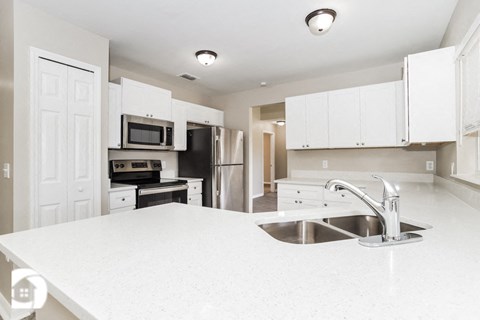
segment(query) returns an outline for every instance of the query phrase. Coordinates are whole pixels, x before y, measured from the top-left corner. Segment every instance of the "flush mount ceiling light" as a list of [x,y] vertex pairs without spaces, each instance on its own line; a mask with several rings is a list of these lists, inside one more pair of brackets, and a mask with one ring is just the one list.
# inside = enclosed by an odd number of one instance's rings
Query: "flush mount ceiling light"
[[213,64],[217,57],[217,53],[214,52],[209,50],[201,50],[197,52],[196,51],[195,55],[200,64],[205,65],[203,66],[208,66],[212,64]]
[[276,121],[276,124],[279,126],[284,126],[286,122],[285,120],[278,120],[280,121]]
[[306,16],[305,21],[310,30],[311,33],[315,35],[319,35],[323,34],[329,30],[334,21],[336,17],[336,12],[331,9],[320,9],[312,12]]

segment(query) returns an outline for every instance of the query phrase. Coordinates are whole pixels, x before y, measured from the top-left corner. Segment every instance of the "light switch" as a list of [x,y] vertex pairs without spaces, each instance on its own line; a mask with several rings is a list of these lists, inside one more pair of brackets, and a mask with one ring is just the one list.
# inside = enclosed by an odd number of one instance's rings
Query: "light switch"
[[8,163],[4,163],[3,168],[3,177],[9,179],[10,179],[10,164]]

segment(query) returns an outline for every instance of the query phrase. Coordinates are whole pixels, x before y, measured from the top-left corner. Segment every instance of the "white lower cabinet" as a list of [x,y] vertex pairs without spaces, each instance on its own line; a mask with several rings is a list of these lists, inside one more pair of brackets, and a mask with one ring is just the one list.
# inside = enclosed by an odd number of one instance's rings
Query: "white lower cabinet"
[[109,214],[127,211],[134,210],[136,206],[136,192],[134,189],[126,190],[119,190],[111,189],[109,192]]
[[302,184],[301,184],[300,180],[298,184],[284,183],[278,183],[278,189],[277,210],[280,211],[304,209],[322,207],[326,207],[347,206],[357,201],[361,201],[357,197],[345,190],[336,192],[325,190],[324,185],[323,184],[315,185],[307,184],[309,185]]
[[190,181],[189,180],[188,185],[187,204],[192,205],[199,206],[203,206],[202,195],[202,181],[194,180],[196,181]]
[[281,211],[285,210],[304,209],[318,207],[322,206],[323,188],[322,186],[301,185],[293,184],[278,184],[278,191],[277,210]]

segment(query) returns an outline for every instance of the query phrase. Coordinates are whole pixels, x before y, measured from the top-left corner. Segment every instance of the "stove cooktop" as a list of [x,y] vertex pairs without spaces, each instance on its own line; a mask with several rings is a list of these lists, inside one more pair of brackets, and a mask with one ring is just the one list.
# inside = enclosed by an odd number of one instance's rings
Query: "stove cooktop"
[[116,181],[123,184],[136,185],[139,189],[158,188],[171,186],[178,185],[182,185],[188,183],[186,182],[188,181],[175,179],[161,178],[162,179],[140,180],[120,181]]

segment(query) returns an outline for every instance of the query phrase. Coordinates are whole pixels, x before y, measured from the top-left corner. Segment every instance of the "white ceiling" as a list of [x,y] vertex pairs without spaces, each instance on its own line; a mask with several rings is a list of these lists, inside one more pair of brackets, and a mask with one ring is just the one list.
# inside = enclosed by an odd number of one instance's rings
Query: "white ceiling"
[[[186,72],[200,77],[197,83],[217,93],[230,93],[258,87],[265,80],[269,85],[318,77],[322,75],[362,69],[401,61],[406,54],[438,48],[456,4],[457,0],[245,0],[238,1],[212,0],[193,1],[189,0],[78,0],[25,0],[32,5],[111,40],[111,61],[113,65],[129,68],[139,64],[157,72],[174,76]],[[316,37],[310,33],[304,21],[306,15],[312,11],[321,8],[331,8],[337,11],[337,18],[329,33]],[[216,51],[219,57],[211,67],[204,67],[195,60],[194,53],[202,48]]]

